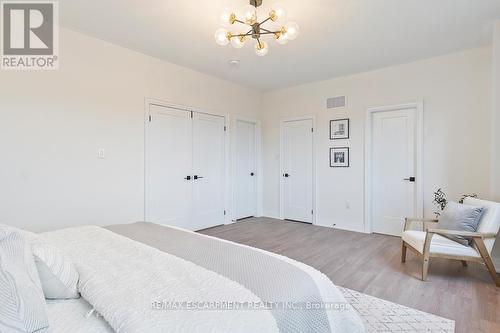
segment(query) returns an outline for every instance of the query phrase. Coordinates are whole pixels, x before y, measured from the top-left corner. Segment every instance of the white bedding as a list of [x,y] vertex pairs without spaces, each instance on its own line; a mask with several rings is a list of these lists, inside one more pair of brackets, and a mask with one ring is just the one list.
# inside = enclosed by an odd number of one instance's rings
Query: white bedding
[[[120,234],[98,227],[79,227],[41,234],[45,240],[60,248],[75,264],[80,274],[79,289],[83,298],[91,304],[66,303],[81,312],[95,308],[109,324],[107,330],[113,329],[118,332],[149,332],[301,332],[364,332],[364,328],[358,315],[353,309],[329,311],[259,309],[221,310],[196,310],[184,308],[202,302],[206,304],[264,304],[269,301],[277,300],[320,301],[328,303],[348,304],[340,292],[326,276],[306,265],[260,250],[176,229],[149,224],[130,225],[129,233],[148,235],[146,240],[135,241],[126,236],[125,228],[121,228]],[[151,305],[160,301],[183,305],[184,309],[156,309]],[[74,315],[52,317],[56,321],[66,321],[55,328],[66,326]],[[287,273],[269,275],[276,267]],[[103,325],[100,319],[86,324]],[[197,249],[188,253],[183,253],[182,248]],[[172,245],[171,249],[158,246],[166,243]],[[63,307],[62,303],[54,303],[51,307]],[[74,322],[77,328],[80,315]],[[273,298],[277,294],[285,297]]]
[[94,311],[90,313],[93,308],[89,303],[82,298],[77,299],[63,300],[47,300],[47,312],[49,319],[49,333],[113,333],[114,331],[105,320]]
[[79,290],[81,294],[108,322],[112,328],[118,332],[201,332],[279,332],[273,317],[268,311],[188,311],[154,310],[151,305],[153,301],[160,300],[179,302],[185,301],[206,302],[222,301],[231,302],[260,302],[259,298],[240,285],[224,277],[179,258],[126,238],[104,229],[95,227],[81,227],[53,232],[45,234],[44,238],[58,246],[75,264],[80,274]]

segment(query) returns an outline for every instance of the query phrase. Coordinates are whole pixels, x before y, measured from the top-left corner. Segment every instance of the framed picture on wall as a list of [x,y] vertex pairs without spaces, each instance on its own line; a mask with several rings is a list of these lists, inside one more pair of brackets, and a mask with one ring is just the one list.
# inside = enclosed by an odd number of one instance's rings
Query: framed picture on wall
[[350,124],[350,120],[348,119],[339,119],[335,120],[331,120],[330,123],[330,140],[350,139],[349,138]]
[[350,162],[349,158],[350,149],[347,147],[341,147],[337,148],[331,148],[330,151],[330,167],[348,167],[350,166]]

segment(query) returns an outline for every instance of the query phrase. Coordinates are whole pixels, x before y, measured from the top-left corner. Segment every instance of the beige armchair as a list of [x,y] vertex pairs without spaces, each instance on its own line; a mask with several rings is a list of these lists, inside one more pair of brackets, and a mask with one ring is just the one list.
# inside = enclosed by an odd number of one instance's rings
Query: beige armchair
[[[430,258],[442,258],[462,261],[463,266],[467,266],[467,262],[479,262],[485,265],[497,287],[500,287],[500,279],[497,274],[491,258],[491,254],[495,240],[500,228],[500,204],[488,201],[471,198],[466,198],[464,204],[484,207],[486,209],[479,226],[478,232],[470,232],[447,230],[443,230],[432,228],[439,221],[432,219],[406,218],[402,241],[402,262],[406,262],[406,255],[408,248],[422,258],[422,280],[427,280],[429,262]],[[456,236],[471,237],[473,241],[472,246],[463,245],[448,238],[445,236]],[[422,231],[410,230],[412,222],[422,222],[423,227]]]

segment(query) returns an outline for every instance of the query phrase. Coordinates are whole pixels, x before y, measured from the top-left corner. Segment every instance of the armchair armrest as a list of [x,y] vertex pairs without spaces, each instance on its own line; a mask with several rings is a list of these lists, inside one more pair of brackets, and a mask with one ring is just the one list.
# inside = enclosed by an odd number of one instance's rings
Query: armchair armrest
[[485,239],[492,238],[496,238],[496,234],[492,233],[482,233],[476,232],[458,231],[452,230],[434,229],[428,229],[427,231],[428,233],[444,235],[445,235],[468,237]]
[[413,221],[414,222],[422,222],[423,224],[423,231],[425,231],[425,224],[428,223],[438,223],[438,220],[436,219],[417,218],[411,217],[407,217],[406,219],[405,217],[405,222],[404,231],[407,231],[410,227]]

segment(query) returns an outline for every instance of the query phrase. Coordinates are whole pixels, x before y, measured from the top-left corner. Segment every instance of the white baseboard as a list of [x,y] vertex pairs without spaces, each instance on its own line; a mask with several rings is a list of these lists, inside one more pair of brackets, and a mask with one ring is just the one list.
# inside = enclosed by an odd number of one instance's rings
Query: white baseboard
[[280,213],[274,212],[263,212],[262,217],[265,217],[275,219],[280,219],[279,214]]
[[354,232],[366,234],[369,234],[363,229],[352,228],[336,225],[334,227],[322,224],[314,224],[317,226],[325,227],[340,230]]

